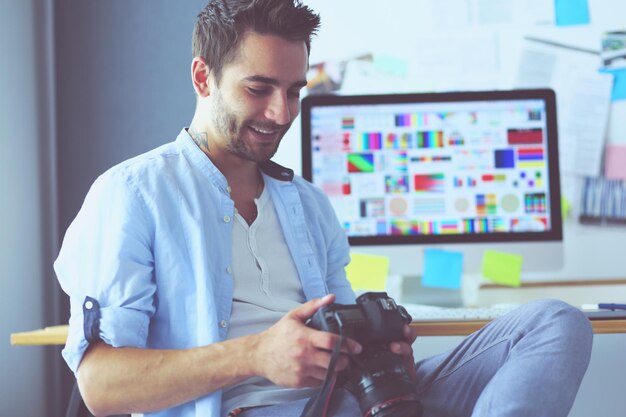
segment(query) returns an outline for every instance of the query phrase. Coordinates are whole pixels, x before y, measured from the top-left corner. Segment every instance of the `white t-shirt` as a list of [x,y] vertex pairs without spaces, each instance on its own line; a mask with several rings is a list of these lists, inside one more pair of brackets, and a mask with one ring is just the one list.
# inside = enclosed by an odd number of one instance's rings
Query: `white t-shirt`
[[[297,271],[287,245],[273,204],[268,192],[265,188],[260,197],[254,200],[257,206],[257,219],[249,226],[240,214],[236,214],[233,229],[233,264],[234,292],[228,339],[261,332],[275,323],[289,311],[306,301]],[[222,398],[222,415],[226,416],[234,408],[264,405],[270,405],[310,397],[316,393],[317,389],[291,389],[278,386],[266,379],[259,377],[253,377],[233,386],[224,388]]]

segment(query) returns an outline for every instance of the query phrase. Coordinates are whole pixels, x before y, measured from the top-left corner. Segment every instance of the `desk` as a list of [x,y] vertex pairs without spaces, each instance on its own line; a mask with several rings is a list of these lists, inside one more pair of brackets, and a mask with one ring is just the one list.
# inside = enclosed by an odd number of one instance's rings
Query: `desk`
[[[440,321],[436,322],[429,322],[423,321],[411,323],[411,327],[417,330],[418,336],[463,336],[468,335],[481,328],[488,323],[488,320],[477,320],[479,321],[447,322]],[[59,325],[36,330],[11,334],[11,345],[63,345],[67,339],[68,325]],[[626,333],[626,319],[595,319],[591,321],[594,334]]]

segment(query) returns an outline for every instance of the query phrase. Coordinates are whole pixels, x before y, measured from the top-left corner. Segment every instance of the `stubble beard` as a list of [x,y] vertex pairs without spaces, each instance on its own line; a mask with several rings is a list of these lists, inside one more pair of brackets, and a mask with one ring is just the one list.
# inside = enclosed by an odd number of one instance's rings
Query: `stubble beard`
[[[215,125],[220,134],[226,139],[226,149],[230,152],[239,157],[246,160],[260,163],[268,161],[274,156],[283,137],[291,124],[288,126],[280,126],[270,122],[257,122],[249,120],[240,121],[237,116],[236,112],[230,109],[218,92],[213,110],[213,114]],[[245,135],[249,134],[248,127],[251,124],[260,128],[264,128],[268,130],[280,130],[279,134],[279,138],[272,146],[268,145],[260,147],[256,150],[249,147],[245,140]]]

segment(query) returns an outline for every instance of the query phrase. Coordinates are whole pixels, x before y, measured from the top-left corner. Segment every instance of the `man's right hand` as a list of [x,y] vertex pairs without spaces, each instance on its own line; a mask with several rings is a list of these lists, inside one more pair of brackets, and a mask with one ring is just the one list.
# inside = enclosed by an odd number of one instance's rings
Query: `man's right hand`
[[[258,339],[253,359],[258,373],[278,385],[289,387],[315,387],[320,385],[324,380],[331,358],[333,349],[339,340],[339,336],[333,333],[318,330],[307,327],[305,323],[319,308],[334,303],[335,296],[331,294],[319,299],[309,301],[287,313],[282,319],[265,331],[257,335]],[[347,353],[359,354],[362,348],[357,342],[351,339],[346,339],[341,349],[342,353],[338,359],[335,371],[344,370],[348,364]]]

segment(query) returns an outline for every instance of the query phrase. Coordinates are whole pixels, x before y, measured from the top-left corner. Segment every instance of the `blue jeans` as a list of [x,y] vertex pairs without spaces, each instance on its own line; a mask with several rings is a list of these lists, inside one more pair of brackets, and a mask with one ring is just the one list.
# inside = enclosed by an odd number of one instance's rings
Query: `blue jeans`
[[[511,313],[492,322],[479,331],[469,336],[457,347],[447,352],[422,360],[416,364],[418,380],[417,387],[424,409],[423,417],[488,417],[567,417],[590,360],[593,334],[589,322],[581,312],[567,304],[556,300],[543,300],[526,304]],[[278,405],[249,409],[240,417],[299,417],[307,400],[302,400]],[[342,390],[333,397],[332,417],[361,417],[356,399],[349,393]],[[419,350],[419,337],[414,346]]]

